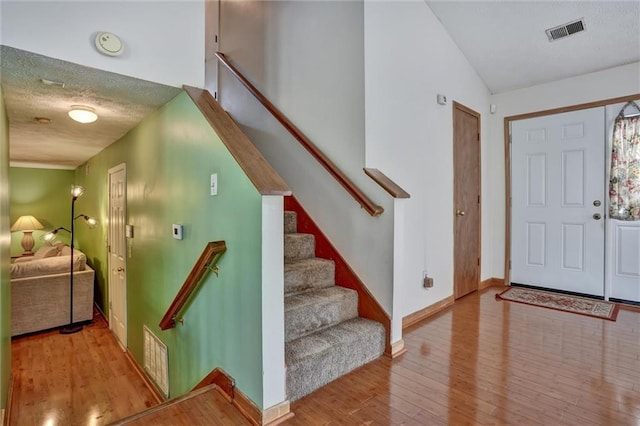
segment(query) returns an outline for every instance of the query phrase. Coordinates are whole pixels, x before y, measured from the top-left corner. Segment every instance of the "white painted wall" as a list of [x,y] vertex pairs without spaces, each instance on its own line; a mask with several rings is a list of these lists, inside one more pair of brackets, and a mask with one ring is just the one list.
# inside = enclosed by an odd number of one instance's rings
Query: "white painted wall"
[[504,277],[505,206],[504,147],[504,117],[591,102],[640,93],[640,62],[619,67],[518,90],[492,95],[489,102],[497,105],[497,113],[491,116],[489,122],[489,139],[486,145],[486,160],[483,156],[483,168],[485,172],[483,183],[485,205],[483,211],[483,216],[488,221],[483,228],[483,240],[490,240],[492,257],[486,276]]
[[218,49],[218,44],[217,39],[219,31],[219,16],[220,0],[205,0],[205,83],[204,88],[214,95],[217,94],[218,62],[215,53]]
[[[1,6],[1,44],[91,67],[178,87],[184,84],[204,87],[204,58],[205,26],[204,1],[184,0],[154,1],[30,1],[3,0]],[[103,30],[117,34],[125,44],[124,54],[115,58],[99,54],[94,45],[95,35]]]
[[[421,1],[409,2],[365,1],[365,24],[366,166],[379,168],[411,194],[405,205],[404,261],[396,266],[404,271],[404,281],[396,284],[394,299],[398,300],[399,311],[393,314],[405,316],[453,294],[453,137],[452,100],[457,101],[481,113],[483,162],[486,156],[488,103],[489,91],[426,4]],[[485,224],[487,215],[486,167],[483,167],[483,259],[482,278],[491,277],[490,264],[491,244],[487,237],[491,233]],[[434,287],[426,291],[422,286],[423,271],[434,277]],[[449,100],[446,106],[437,105],[436,98],[437,93],[445,94]]]
[[363,2],[285,1],[222,1],[220,16],[220,48],[264,93],[278,107],[352,179],[377,203],[385,207],[386,213],[376,219],[368,215],[343,189],[252,97],[227,71],[220,72],[219,97],[223,106],[243,128],[250,138],[292,189],[293,193],[388,313],[392,312],[393,252],[393,202],[390,196],[364,175],[364,55]]
[[261,408],[266,409],[282,402],[286,399],[286,376],[284,346],[285,337],[284,332],[284,266],[283,262],[284,254],[284,244],[283,240],[284,230],[284,223],[283,196],[262,196],[262,344],[263,398]]
[[[268,2],[235,0],[222,2],[220,16],[220,49],[297,125],[386,210],[393,213],[393,202],[361,173],[361,166],[377,167],[412,194],[404,204],[404,239],[395,239],[403,247],[394,247],[393,214],[371,219],[334,183],[227,72],[221,72],[219,93],[222,104],[241,125],[291,187],[301,202],[348,260],[386,310],[398,319],[453,294],[453,203],[452,100],[458,101],[482,114],[482,279],[503,276],[504,248],[504,182],[503,117],[507,116],[640,92],[640,68],[636,64],[493,96],[423,1],[394,2]],[[435,278],[435,287],[429,291],[422,288],[423,270]],[[435,103],[438,92],[447,95],[449,102],[445,107]],[[490,103],[498,105],[495,116],[488,112]],[[404,256],[393,265],[394,250]],[[393,279],[402,280],[391,291]]]

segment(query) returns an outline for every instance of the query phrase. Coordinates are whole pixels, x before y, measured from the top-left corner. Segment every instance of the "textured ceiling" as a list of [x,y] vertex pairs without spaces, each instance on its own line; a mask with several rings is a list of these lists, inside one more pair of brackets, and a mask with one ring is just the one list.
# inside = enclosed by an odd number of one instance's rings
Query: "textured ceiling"
[[[428,1],[426,2],[493,94],[530,86],[640,61],[640,1],[545,1],[533,2],[521,1]],[[548,41],[545,30],[584,17],[586,31],[552,42]]]
[[[179,93],[180,89],[82,66],[5,46],[0,46],[1,83],[9,121],[10,143],[10,160],[12,165],[19,166],[62,168],[75,168],[121,137],[140,122],[146,116],[165,104]],[[71,106],[78,104],[93,107],[100,118],[95,123],[81,124],[73,121],[67,114]],[[51,124],[41,124],[34,121],[35,117],[51,118]],[[64,83],[64,87],[43,84],[42,79]]]

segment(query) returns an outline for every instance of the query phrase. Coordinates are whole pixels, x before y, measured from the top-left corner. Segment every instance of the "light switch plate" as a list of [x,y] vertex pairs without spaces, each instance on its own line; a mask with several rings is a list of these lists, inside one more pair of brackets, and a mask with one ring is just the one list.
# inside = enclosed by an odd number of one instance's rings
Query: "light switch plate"
[[173,224],[172,227],[172,237],[175,239],[182,240],[183,238],[183,226],[179,224]]
[[211,196],[216,196],[218,192],[218,178],[217,173],[213,173],[215,174],[211,174],[210,184],[211,192]]

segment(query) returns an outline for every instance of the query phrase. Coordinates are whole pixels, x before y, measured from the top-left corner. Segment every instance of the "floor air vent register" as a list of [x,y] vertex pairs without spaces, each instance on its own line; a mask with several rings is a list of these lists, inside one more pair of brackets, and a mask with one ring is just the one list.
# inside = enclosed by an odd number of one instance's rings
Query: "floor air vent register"
[[143,346],[144,363],[143,367],[160,391],[168,398],[169,394],[168,359],[168,353],[167,346],[145,326],[143,326],[144,348]]

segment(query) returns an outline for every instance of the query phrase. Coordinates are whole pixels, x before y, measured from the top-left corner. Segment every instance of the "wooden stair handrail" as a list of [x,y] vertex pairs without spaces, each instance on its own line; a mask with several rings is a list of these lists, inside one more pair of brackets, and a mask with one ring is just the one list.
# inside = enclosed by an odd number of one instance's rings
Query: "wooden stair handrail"
[[363,168],[364,172],[368,176],[378,184],[394,198],[410,198],[410,194],[408,193],[387,176],[379,170],[375,168]]
[[208,270],[216,265],[222,254],[226,252],[226,246],[225,241],[217,241],[207,243],[200,256],[191,270],[184,283],[169,307],[159,324],[161,331],[176,327],[176,317],[197,287],[203,277]]
[[274,117],[327,171],[330,175],[334,177],[353,198],[372,216],[378,216],[382,214],[384,210],[381,206],[377,205],[369,198],[310,140],[272,103],[229,61],[225,55],[220,52],[216,52],[216,57],[249,91]]

